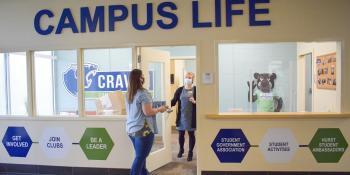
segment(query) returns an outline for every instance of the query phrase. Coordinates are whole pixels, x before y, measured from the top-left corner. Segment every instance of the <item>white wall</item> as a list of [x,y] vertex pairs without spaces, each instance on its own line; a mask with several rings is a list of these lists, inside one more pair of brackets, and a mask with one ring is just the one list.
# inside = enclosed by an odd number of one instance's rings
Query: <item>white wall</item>
[[[184,60],[185,65],[184,65],[185,67],[184,68],[185,72],[192,72],[196,74],[196,60],[194,59],[187,59],[189,60]],[[195,75],[195,83],[196,81],[197,75]]]
[[[298,43],[298,56],[310,53],[312,53],[313,57],[313,97],[313,112],[340,112],[341,82],[337,81],[337,90],[332,90],[318,89],[316,81],[317,73],[317,68],[316,61],[317,57],[323,55],[331,53],[337,52],[337,80],[341,80],[341,66],[342,68],[341,61],[341,53],[337,46],[337,42],[328,42],[322,43]],[[302,79],[298,85],[299,89],[298,94],[298,105],[299,103],[298,110],[302,110],[303,99],[301,94],[303,94],[302,87],[304,86]],[[298,68],[298,73],[302,72],[302,70]],[[303,66],[300,62],[298,65]],[[299,77],[303,75],[299,75]]]
[[157,49],[168,51],[170,52],[171,58],[172,59],[180,59],[178,58],[187,59],[192,59],[196,57],[196,47],[194,46],[176,46],[168,47],[164,46],[166,47],[157,47]]

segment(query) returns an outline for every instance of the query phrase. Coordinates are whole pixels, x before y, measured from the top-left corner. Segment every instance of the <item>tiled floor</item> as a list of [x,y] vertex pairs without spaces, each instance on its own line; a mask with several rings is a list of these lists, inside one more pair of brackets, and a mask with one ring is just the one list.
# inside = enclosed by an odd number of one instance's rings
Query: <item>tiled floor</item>
[[178,140],[178,136],[177,131],[173,131],[172,138],[172,144],[173,158],[173,162],[159,169],[152,172],[152,175],[196,175],[197,171],[196,161],[197,161],[196,153],[196,149],[195,147],[193,161],[189,162],[187,161],[188,143],[188,136],[186,132],[185,141],[185,153],[183,157],[179,159],[178,157],[177,159],[177,154],[179,149]]

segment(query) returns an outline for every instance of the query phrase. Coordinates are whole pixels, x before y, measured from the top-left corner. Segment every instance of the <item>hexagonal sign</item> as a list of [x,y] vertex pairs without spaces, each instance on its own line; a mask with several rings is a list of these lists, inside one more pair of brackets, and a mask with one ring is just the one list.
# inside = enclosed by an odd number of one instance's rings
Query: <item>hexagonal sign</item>
[[223,163],[241,163],[243,160],[250,147],[250,143],[248,141],[246,137],[241,129],[221,129],[214,140],[211,146],[216,155],[222,164]]
[[318,163],[335,163],[339,162],[342,156],[346,150],[348,146],[348,144],[339,128],[319,128],[316,133],[312,139],[309,145],[309,148],[314,156]]
[[41,147],[45,154],[50,158],[56,159],[60,159],[65,158],[72,146],[72,142],[70,138],[66,133],[64,129],[65,128],[45,128],[41,137],[40,144]]
[[32,141],[25,128],[23,127],[8,127],[5,134],[3,139],[2,142],[8,153],[11,157],[27,157],[27,155],[31,147],[32,143]]
[[88,159],[91,160],[106,160],[114,145],[113,141],[105,128],[87,128],[85,131],[83,136],[80,141],[80,146],[83,151]]
[[291,130],[287,128],[272,128],[267,131],[267,132],[263,138],[263,139],[260,145],[260,149],[261,149],[267,162],[272,163],[286,163],[290,162],[299,146]]

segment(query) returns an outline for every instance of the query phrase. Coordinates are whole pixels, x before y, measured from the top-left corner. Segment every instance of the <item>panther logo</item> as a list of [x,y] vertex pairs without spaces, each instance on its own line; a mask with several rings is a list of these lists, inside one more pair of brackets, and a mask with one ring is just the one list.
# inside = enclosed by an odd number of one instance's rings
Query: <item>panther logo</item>
[[[77,70],[77,66],[76,64],[72,64],[63,74],[63,77],[64,85],[67,91],[72,95],[76,97],[77,95],[78,89],[77,85],[78,81]],[[84,88],[86,89],[90,87],[92,85],[93,77],[95,77],[98,71],[98,65],[96,64],[91,63],[88,63],[84,64],[85,79],[84,80]]]

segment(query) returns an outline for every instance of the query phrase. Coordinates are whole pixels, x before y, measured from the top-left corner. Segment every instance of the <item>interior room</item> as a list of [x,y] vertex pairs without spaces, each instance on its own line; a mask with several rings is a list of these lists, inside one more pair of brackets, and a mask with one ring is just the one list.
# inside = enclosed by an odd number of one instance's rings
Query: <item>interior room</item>
[[[340,112],[340,81],[335,80],[340,80],[341,64],[340,56],[341,52],[338,42],[315,42],[313,43],[256,43],[252,44],[246,43],[225,43],[219,45],[220,109],[221,112]],[[266,100],[260,100],[268,96],[273,97],[272,103],[273,107],[266,109]],[[267,88],[263,89],[265,79]],[[253,93],[248,92],[253,91]]]

